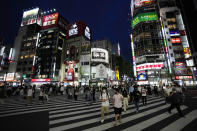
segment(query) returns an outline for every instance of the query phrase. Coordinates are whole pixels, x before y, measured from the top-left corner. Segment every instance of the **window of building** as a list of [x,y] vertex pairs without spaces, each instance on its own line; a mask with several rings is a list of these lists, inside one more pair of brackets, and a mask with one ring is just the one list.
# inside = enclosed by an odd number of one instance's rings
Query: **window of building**
[[52,36],[53,35],[48,35],[48,38],[51,38]]
[[27,48],[29,46],[31,46],[31,43],[26,43]]
[[21,56],[20,59],[23,59],[23,56]]
[[29,58],[29,55],[25,55],[25,58]]

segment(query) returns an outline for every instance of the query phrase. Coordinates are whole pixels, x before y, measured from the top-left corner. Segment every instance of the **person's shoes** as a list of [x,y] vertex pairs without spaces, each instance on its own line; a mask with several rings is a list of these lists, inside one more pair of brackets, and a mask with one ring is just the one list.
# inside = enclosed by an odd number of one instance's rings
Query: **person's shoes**
[[104,119],[102,119],[101,122],[102,124],[104,121]]

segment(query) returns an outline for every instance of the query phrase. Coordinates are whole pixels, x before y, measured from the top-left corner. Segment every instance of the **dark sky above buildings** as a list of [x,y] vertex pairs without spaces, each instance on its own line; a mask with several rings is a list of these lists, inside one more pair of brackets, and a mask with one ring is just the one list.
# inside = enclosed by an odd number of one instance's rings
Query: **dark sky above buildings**
[[127,60],[131,60],[131,56],[130,39],[129,35],[130,30],[130,0],[2,0],[0,6],[1,15],[0,24],[0,35],[4,37],[6,43],[13,44],[20,25],[22,19],[23,9],[26,9],[34,7],[40,7],[43,11],[48,10],[56,8],[60,14],[66,18],[70,23],[80,20],[84,21],[90,28],[92,32],[93,40],[97,40],[108,39],[113,43],[120,43],[121,53]]

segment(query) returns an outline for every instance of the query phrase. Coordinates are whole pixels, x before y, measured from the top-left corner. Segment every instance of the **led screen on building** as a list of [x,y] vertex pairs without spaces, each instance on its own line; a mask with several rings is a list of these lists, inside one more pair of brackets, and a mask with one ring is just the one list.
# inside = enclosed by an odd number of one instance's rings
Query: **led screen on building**
[[136,27],[134,26],[141,22],[151,21],[158,20],[158,16],[156,12],[150,12],[148,13],[144,13],[140,14],[133,18],[132,22],[131,23],[132,27]]
[[135,8],[141,7],[146,5],[153,4],[155,0],[136,0],[135,3]]
[[42,22],[43,20],[42,24],[43,22],[42,26],[42,29],[50,28],[56,26],[58,22],[59,13],[55,13],[53,14],[52,14],[44,16]]
[[179,38],[172,38],[171,41],[171,43],[175,44],[176,43],[181,43],[181,39]]
[[147,76],[145,71],[138,71],[137,80],[147,80]]
[[184,47],[184,54],[186,59],[191,57],[191,53],[190,48],[186,47],[185,49]]
[[187,70],[186,66],[184,62],[176,62],[175,64],[175,68],[174,68],[176,76],[177,75],[187,75]]
[[39,25],[40,18],[38,18],[39,8],[35,8],[31,10],[29,10],[24,12],[23,15],[21,26],[30,25],[31,24],[38,23]]
[[91,61],[96,62],[102,62],[109,63],[108,52],[107,50],[99,48],[92,48],[91,51]]

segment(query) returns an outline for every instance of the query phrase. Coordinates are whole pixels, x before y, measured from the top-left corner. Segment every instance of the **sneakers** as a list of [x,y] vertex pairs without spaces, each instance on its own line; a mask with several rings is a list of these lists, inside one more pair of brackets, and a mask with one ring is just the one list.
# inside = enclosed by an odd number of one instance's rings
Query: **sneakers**
[[119,124],[115,123],[114,122],[114,126],[117,126]]
[[102,124],[104,121],[104,119],[102,119],[101,122]]

